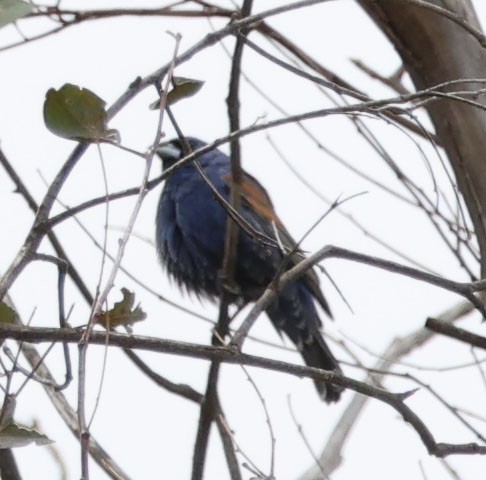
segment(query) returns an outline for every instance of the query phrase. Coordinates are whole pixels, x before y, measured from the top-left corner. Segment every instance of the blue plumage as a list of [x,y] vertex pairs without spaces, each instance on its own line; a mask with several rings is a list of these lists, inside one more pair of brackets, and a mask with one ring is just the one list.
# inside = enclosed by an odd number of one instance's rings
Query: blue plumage
[[[159,201],[156,220],[156,241],[159,257],[170,275],[179,286],[197,294],[216,300],[220,295],[219,274],[223,261],[227,214],[193,164],[188,164],[168,176]],[[267,308],[267,314],[278,331],[286,334],[300,351],[307,365],[328,370],[341,371],[339,366],[319,331],[321,323],[315,305],[315,299],[327,314],[331,316],[329,307],[320,289],[318,279],[314,271],[309,271],[302,278],[282,289],[277,300]],[[279,248],[256,240],[240,229],[235,266],[235,282],[239,290],[233,301],[243,303],[256,300],[278,272],[285,257]],[[251,175],[245,173],[240,189],[242,200],[240,214],[257,232],[274,239],[276,228],[280,243],[290,250],[296,245],[276,214],[267,192]],[[231,177],[230,157],[216,149],[202,155],[198,159],[207,176],[220,195],[229,201]],[[157,152],[163,162],[164,170],[184,156],[181,142],[176,139],[160,146]],[[342,388],[321,382],[315,382],[321,397],[328,402],[338,401]],[[194,138],[187,138],[192,151],[200,148],[206,144]],[[296,252],[287,264],[287,268],[292,267],[301,257],[301,252]]]

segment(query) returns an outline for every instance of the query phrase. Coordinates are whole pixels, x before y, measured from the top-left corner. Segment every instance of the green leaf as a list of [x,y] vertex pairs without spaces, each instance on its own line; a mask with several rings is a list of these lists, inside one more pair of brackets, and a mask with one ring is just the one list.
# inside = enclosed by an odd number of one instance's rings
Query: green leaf
[[[174,88],[170,90],[167,96],[167,105],[169,106],[173,105],[180,100],[190,97],[194,95],[199,92],[203,85],[204,81],[182,77],[173,77]],[[160,100],[157,100],[150,105],[150,109],[155,110],[159,109],[160,105]]]
[[53,443],[53,441],[44,435],[35,430],[14,423],[10,423],[3,428],[0,432],[0,449],[14,448],[28,445],[34,443],[40,446]]
[[194,95],[199,92],[205,82],[199,80],[181,77],[173,77],[173,82],[175,86],[167,95],[167,104],[170,106],[182,99],[190,97]]
[[105,108],[106,103],[94,93],[88,89],[70,84],[66,84],[58,90],[51,89],[47,92],[44,104],[44,120],[47,128],[53,133],[63,138],[75,140],[85,140],[95,142],[105,141],[112,142],[119,142],[119,136],[117,131],[108,129],[106,123],[107,114]]
[[116,302],[112,309],[99,315],[97,322],[102,325],[107,329],[112,329],[118,326],[130,326],[134,323],[145,319],[146,315],[140,307],[140,305],[133,309],[135,301],[135,294],[127,289],[122,287],[121,291],[123,295],[123,298],[120,302]]
[[51,440],[34,429],[29,428],[18,424],[13,420],[16,406],[16,399],[14,395],[8,395],[4,401],[2,407],[2,411],[0,417],[0,449],[22,447],[34,442],[38,445],[44,445],[53,443]]
[[5,26],[30,13],[33,9],[33,5],[27,3],[20,0],[0,0],[0,28]]
[[11,324],[15,323],[15,311],[3,302],[0,302],[0,323],[9,324]]
[[[0,324],[6,324],[6,325],[15,323],[15,311],[3,302],[0,302]],[[5,339],[0,339],[0,346],[3,345]]]

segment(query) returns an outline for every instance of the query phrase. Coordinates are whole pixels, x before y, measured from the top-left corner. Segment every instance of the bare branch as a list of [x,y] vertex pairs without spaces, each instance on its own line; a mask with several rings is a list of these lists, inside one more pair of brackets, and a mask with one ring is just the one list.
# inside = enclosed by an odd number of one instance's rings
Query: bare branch
[[0,477],[9,480],[23,480],[18,469],[16,461],[12,449],[0,449]]
[[[341,464],[344,446],[370,398],[361,395],[355,394],[343,413],[340,420],[332,431],[326,444],[319,457],[320,464],[324,466],[328,476]],[[434,333],[426,328],[421,328],[403,337],[394,339],[374,366],[373,371],[387,371],[402,358],[422,346],[434,337]],[[443,322],[451,323],[462,318],[473,310],[473,306],[468,302],[463,302],[442,313],[439,317]],[[315,480],[319,479],[320,469],[313,466],[298,480]],[[369,375],[367,381],[374,383],[382,379],[383,374],[374,373]]]
[[[220,275],[220,279],[222,287],[221,291],[218,321],[212,336],[212,344],[217,346],[228,333],[229,321],[228,308],[231,302],[232,292],[235,288],[234,278],[239,229],[238,223],[231,221],[229,216],[227,217],[223,259]],[[215,417],[219,403],[217,388],[220,369],[220,362],[212,362],[209,372],[205,396],[201,407],[196,442],[194,446],[192,480],[199,480],[203,478],[204,468],[211,424]],[[237,39],[232,62],[229,91],[227,101],[231,132],[240,130],[239,107],[239,91],[240,73],[244,42],[249,29],[243,29]],[[229,203],[232,210],[239,212],[241,203],[240,188],[243,179],[243,175],[240,159],[240,146],[238,138],[230,142],[231,156],[231,174],[232,178]],[[240,16],[245,18],[250,16],[254,0],[244,0],[241,9]],[[198,162],[196,162],[198,173],[202,172]]]
[[425,325],[430,330],[455,339],[468,344],[477,348],[486,349],[486,338],[468,331],[443,322],[439,320],[432,318],[428,318]]
[[458,25],[475,38],[479,43],[482,47],[486,47],[486,38],[481,31],[477,29],[461,16],[456,13],[452,11],[434,4],[428,1],[420,0],[398,0],[425,9],[438,14],[450,20]]
[[[232,348],[201,345],[166,340],[143,336],[125,335],[113,333],[108,340],[108,345],[125,348],[145,350],[227,363],[251,366],[301,377],[306,377],[337,385],[376,399],[388,405],[394,409],[402,416],[404,421],[410,424],[419,436],[430,454],[441,458],[446,456],[458,454],[473,455],[486,455],[486,446],[482,446],[475,443],[455,444],[437,442],[431,432],[417,414],[406,405],[401,396],[336,373],[315,368],[296,365],[289,363],[241,353]],[[83,336],[83,332],[72,329],[63,329],[24,327],[13,325],[0,325],[0,338],[11,338],[32,343],[45,342],[59,342],[78,343]],[[107,336],[101,332],[93,331],[89,339],[89,343],[95,345],[105,345]]]
[[[45,391],[58,413],[78,441],[80,437],[80,432],[77,420],[77,414],[66,399],[62,392],[55,388],[56,382],[54,378],[46,366],[41,355],[37,351],[33,345],[26,343],[22,343],[20,347],[23,355],[29,363],[32,369],[44,380],[42,383]],[[96,440],[93,436],[90,436],[88,446],[90,454],[107,475],[114,480],[129,480],[130,477],[127,475]],[[23,326],[19,317],[17,316],[16,320],[18,328],[30,328]],[[7,302],[11,304],[10,299],[7,298]]]
[[475,290],[474,283],[461,283],[439,277],[435,275],[390,261],[370,256],[333,246],[325,246],[319,251],[298,263],[295,267],[282,274],[278,280],[270,285],[255,304],[242,324],[233,337],[231,344],[241,349],[244,340],[254,323],[262,312],[275,300],[279,290],[289,283],[294,281],[322,260],[329,258],[339,258],[365,264],[371,266],[419,280],[455,293],[467,298],[481,313],[486,319],[486,311],[482,301],[474,295]]

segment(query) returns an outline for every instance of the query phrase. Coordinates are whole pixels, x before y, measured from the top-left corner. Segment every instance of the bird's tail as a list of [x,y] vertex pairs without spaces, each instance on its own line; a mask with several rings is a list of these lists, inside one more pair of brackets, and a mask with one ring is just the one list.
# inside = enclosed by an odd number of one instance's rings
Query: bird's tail
[[[341,372],[341,369],[337,361],[319,332],[317,332],[308,342],[303,344],[300,351],[306,365],[310,367],[314,367],[326,370]],[[321,381],[316,380],[314,383],[321,398],[328,403],[339,401],[342,390],[342,387]]]
[[[300,352],[306,365],[312,367],[341,373],[341,368],[321,334],[320,329],[321,323],[314,302],[310,293],[302,282],[285,287],[275,302],[268,307],[267,313],[277,330],[285,333],[296,346]],[[321,381],[313,381],[321,398],[328,403],[335,402],[339,400],[342,391],[342,387]]]

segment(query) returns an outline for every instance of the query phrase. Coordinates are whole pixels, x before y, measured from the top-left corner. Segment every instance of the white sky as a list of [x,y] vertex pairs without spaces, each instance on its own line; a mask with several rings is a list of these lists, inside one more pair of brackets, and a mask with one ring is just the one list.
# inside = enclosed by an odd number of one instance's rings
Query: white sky
[[[137,76],[145,76],[170,60],[175,42],[166,32],[181,32],[183,51],[208,34],[209,26],[205,19],[149,18],[124,17],[82,24],[40,41],[0,53],[1,88],[0,93],[0,139],[2,148],[39,202],[47,190],[38,172],[51,182],[75,144],[52,135],[43,124],[42,107],[46,91],[68,82],[90,88],[111,105]],[[115,349],[108,351],[108,363],[99,407],[91,431],[133,479],[189,478],[198,407],[154,387]],[[355,311],[351,313],[325,278],[322,284],[335,314],[336,322],[325,321],[325,330],[341,339],[347,336],[379,355],[393,339],[421,327],[427,316],[435,315],[461,300],[456,296],[424,284],[359,265],[333,260],[325,265]],[[467,279],[422,215],[349,172],[320,151],[294,126],[268,132],[299,172],[330,199],[366,191],[366,195],[347,204],[345,208],[377,235],[445,276],[458,280]],[[376,98],[394,95],[355,69],[350,60],[356,57],[385,75],[399,67],[399,59],[389,43],[353,1],[335,1],[270,19],[270,23],[331,69]],[[428,456],[416,434],[389,408],[375,401],[370,403],[343,453],[343,466],[332,476],[333,480],[360,478],[407,480],[421,478],[420,461],[429,478],[448,478],[439,461]],[[352,396],[348,391],[339,405],[329,407],[319,402],[310,381],[249,369],[268,405],[276,438],[276,475],[279,480],[294,479],[313,463],[287,410],[287,395],[291,395],[294,410],[314,449],[318,452]],[[327,207],[301,184],[276,155],[263,133],[244,138],[243,165],[266,185],[279,212],[292,234],[299,239]],[[230,62],[217,44],[177,69],[176,74],[206,81],[201,93],[173,108],[184,132],[209,141],[228,133],[225,105]],[[225,412],[242,450],[265,472],[269,473],[270,443],[261,404],[239,366],[224,367],[221,390]],[[134,333],[205,344],[209,341],[211,326],[164,304],[120,273],[109,301],[119,301],[121,286],[134,290],[149,319],[135,326]],[[291,114],[330,105],[318,89],[246,51],[243,71]],[[388,185],[394,186],[394,177],[364,143],[346,118],[332,116],[306,124],[324,145]],[[21,315],[27,319],[36,307],[33,326],[55,326],[57,321],[56,272],[51,265],[33,264],[20,276],[11,293]],[[55,414],[40,386],[31,383],[18,399],[18,421],[39,421],[41,430],[51,437],[68,467],[70,479],[80,478],[79,445]],[[123,264],[129,271],[166,297],[211,318],[216,318],[217,307],[179,294],[159,268],[152,245],[132,237]],[[2,169],[0,176],[2,243],[0,271],[5,271],[24,240],[33,218]],[[485,390],[476,368],[441,374],[399,367],[398,372],[410,371],[431,385],[453,403],[483,414]],[[120,130],[123,144],[143,151],[154,137],[158,116],[146,108],[156,95],[146,90],[123,110],[109,125]],[[396,260],[335,213],[314,230],[303,246],[309,251],[331,244]],[[74,221],[65,222],[55,230],[93,292],[98,282],[101,254]],[[59,196],[64,203],[74,205],[104,193],[100,161],[93,147],[77,166]],[[402,167],[431,193],[432,184],[417,149],[405,135],[381,122],[370,121],[381,141],[388,147]],[[467,442],[476,440],[422,390],[407,402],[424,418],[439,442]],[[207,363],[167,355],[141,354],[158,373],[204,391]],[[133,186],[142,179],[143,161],[106,145],[102,147],[110,192]],[[432,367],[458,364],[473,360],[467,348],[442,339],[413,354],[407,361]],[[16,452],[24,478],[57,478],[58,470],[45,448],[27,447]],[[242,126],[281,116],[246,83],[242,84]],[[109,253],[114,253],[134,203],[133,198],[110,204]],[[139,235],[152,239],[158,190],[148,195],[134,229]],[[89,348],[88,376],[90,381],[87,403],[90,412],[96,399],[103,349]],[[478,457],[455,457],[450,460],[463,479],[475,479],[486,467],[486,460]],[[213,434],[206,479],[228,478],[217,435]],[[78,216],[99,242],[103,241],[104,209],[100,206]],[[67,287],[67,304],[75,306],[70,320],[73,325],[85,324],[89,311],[71,284]],[[298,355],[248,341],[246,352],[300,362]],[[132,7],[134,2],[64,1],[64,8]],[[262,317],[252,334],[279,344],[268,321]],[[391,378],[386,385],[397,392],[415,387],[413,383]],[[13,26],[0,30],[0,46],[18,38]],[[61,378],[62,362],[56,352],[48,365]],[[440,164],[427,144],[424,148],[440,180]],[[478,16],[486,22],[486,5],[483,0],[475,0]],[[280,5],[281,1],[255,1],[258,10]],[[462,324],[474,330],[481,328],[477,315]],[[65,393],[74,406],[77,390],[75,381]],[[92,479],[107,478],[92,462]],[[42,30],[42,23],[25,25],[26,33]],[[345,368],[346,374],[362,380],[362,371]],[[368,366],[374,363],[373,357],[355,349]],[[136,6],[160,6],[163,2],[143,1]],[[338,358],[350,359],[334,345]],[[216,28],[223,26],[227,20],[213,20]],[[258,34],[251,38],[269,48]],[[165,123],[168,137],[174,131]],[[224,43],[232,49],[232,38]],[[51,252],[45,243],[41,251]]]

